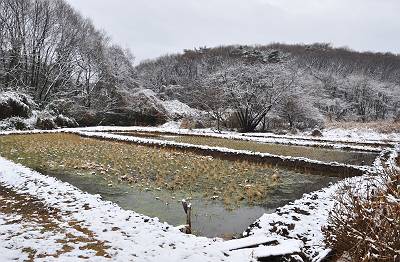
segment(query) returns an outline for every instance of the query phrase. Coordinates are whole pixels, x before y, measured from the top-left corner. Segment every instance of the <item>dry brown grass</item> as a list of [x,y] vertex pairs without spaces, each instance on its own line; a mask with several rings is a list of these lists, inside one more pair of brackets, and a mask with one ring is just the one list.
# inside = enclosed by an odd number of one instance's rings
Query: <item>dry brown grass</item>
[[382,121],[364,122],[366,123],[360,122],[332,122],[326,123],[326,127],[329,128],[334,128],[353,129],[357,128],[358,129],[370,129],[379,133],[389,134],[392,133],[399,133],[400,131],[400,121],[394,122],[396,121],[386,120],[387,121]]
[[279,181],[274,180],[273,175],[278,171],[267,164],[260,164],[241,161],[229,161],[200,155],[193,153],[163,148],[154,148],[124,143],[82,138],[76,135],[68,134],[42,134],[38,135],[25,135],[0,137],[0,151],[3,156],[37,170],[49,172],[72,172],[77,173],[99,175],[112,184],[116,176],[121,182],[129,184],[143,190],[154,190],[163,189],[175,192],[182,192],[186,195],[202,196],[209,199],[216,195],[229,207],[239,206],[242,201],[246,201],[251,204],[256,204],[264,202],[270,189],[277,185]]
[[[400,171],[387,170],[384,179],[384,184],[373,189],[369,190],[365,188],[354,188],[354,185],[348,185],[342,188],[336,197],[337,203],[329,218],[329,226],[324,229],[327,245],[336,251],[339,257],[343,255],[350,257],[352,261],[400,261]],[[371,188],[380,182],[371,184]]]

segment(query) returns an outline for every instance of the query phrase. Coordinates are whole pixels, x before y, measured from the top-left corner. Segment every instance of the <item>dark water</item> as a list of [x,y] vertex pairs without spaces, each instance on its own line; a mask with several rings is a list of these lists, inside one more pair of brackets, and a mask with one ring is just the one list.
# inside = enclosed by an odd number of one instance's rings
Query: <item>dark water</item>
[[[301,197],[303,193],[314,191],[326,186],[331,182],[336,182],[339,178],[303,174],[281,170],[282,184],[269,192],[268,197],[262,205],[250,206],[244,203],[239,207],[233,210],[228,210],[221,201],[201,198],[200,193],[189,200],[192,204],[192,225],[195,234],[210,237],[224,237],[228,238],[235,235],[240,235],[248,226],[265,213],[270,213],[274,212],[276,208]],[[152,217],[157,217],[163,222],[167,222],[172,225],[176,226],[185,224],[185,215],[181,204],[181,200],[187,197],[182,193],[175,193],[168,191],[156,191],[146,192],[130,186],[114,181],[113,186],[109,188],[108,183],[102,177],[93,175],[59,174],[50,173],[49,175],[71,184],[88,193],[101,195],[104,200],[112,201],[124,209],[134,211]]]
[[325,162],[335,162],[356,165],[364,165],[371,166],[378,155],[379,154],[373,152],[353,151],[341,150],[325,148],[305,146],[286,145],[239,140],[227,139],[210,137],[198,136],[165,135],[156,133],[124,132],[114,132],[115,134],[132,136],[156,139],[199,145],[217,146],[230,148],[240,150],[248,150],[256,152],[269,153],[277,155],[300,157],[304,157]]

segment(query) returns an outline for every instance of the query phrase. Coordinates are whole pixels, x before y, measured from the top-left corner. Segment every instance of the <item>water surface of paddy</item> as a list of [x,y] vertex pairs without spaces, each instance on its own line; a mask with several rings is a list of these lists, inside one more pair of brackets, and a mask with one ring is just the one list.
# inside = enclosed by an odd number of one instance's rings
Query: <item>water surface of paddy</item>
[[[194,234],[209,237],[222,237],[228,239],[235,237],[239,237],[247,228],[252,223],[265,213],[270,213],[274,212],[276,208],[284,205],[291,201],[300,198],[303,193],[317,190],[325,186],[330,182],[336,182],[336,178],[319,177],[297,174],[289,174],[292,178],[292,182],[278,187],[270,192],[268,198],[262,203],[255,205],[241,205],[233,209],[228,209],[221,201],[206,199],[198,195],[192,195],[192,199],[188,200],[192,203],[192,223]],[[163,190],[144,191],[134,187],[113,180],[113,187],[108,187],[108,182],[99,176],[53,173],[47,174],[69,183],[88,193],[101,195],[103,199],[116,203],[121,207],[127,210],[131,210],[152,217],[157,217],[163,222],[167,222],[172,225],[176,226],[185,224],[185,215],[181,203],[181,199],[188,197],[184,192],[173,193]]]
[[263,214],[273,212],[275,208],[301,197],[303,193],[310,192],[326,186],[331,182],[337,182],[338,178],[326,176],[310,175],[273,167],[267,164],[260,164],[241,161],[228,161],[176,150],[156,148],[131,144],[84,138],[69,134],[39,134],[35,135],[0,136],[0,155],[63,181],[68,182],[84,191],[94,194],[100,194],[104,199],[117,203],[123,208],[132,210],[161,220],[176,226],[184,223],[185,216],[180,202],[182,198],[191,199],[193,206],[193,229],[197,234],[211,237],[218,236],[230,236],[240,234],[253,222]]
[[114,132],[115,134],[139,137],[157,139],[197,145],[204,145],[216,147],[225,147],[238,150],[247,150],[255,152],[268,153],[278,155],[300,157],[304,157],[325,162],[336,162],[355,165],[372,165],[378,154],[369,152],[339,150],[326,148],[304,146],[288,145],[266,143],[232,139],[218,138],[202,136],[182,135],[170,135],[158,133],[136,132]]

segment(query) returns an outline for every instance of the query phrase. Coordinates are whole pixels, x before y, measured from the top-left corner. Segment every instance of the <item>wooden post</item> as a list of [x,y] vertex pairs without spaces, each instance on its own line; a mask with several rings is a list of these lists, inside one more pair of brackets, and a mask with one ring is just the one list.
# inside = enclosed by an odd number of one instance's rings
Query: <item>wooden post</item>
[[186,234],[191,234],[192,232],[191,215],[191,203],[188,203],[184,198],[182,201],[182,205],[186,215]]

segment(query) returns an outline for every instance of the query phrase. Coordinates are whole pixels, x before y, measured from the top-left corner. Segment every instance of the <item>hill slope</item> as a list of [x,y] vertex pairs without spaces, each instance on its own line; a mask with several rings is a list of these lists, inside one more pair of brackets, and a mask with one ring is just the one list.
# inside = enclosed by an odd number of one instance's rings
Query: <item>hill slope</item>
[[[192,106],[213,112],[223,109],[232,109],[236,111],[246,108],[256,114],[264,115],[263,111],[268,111],[265,116],[280,119],[281,122],[289,123],[291,127],[301,127],[305,125],[314,125],[322,119],[341,121],[364,121],[391,119],[398,117],[400,105],[400,56],[388,53],[387,54],[366,52],[362,53],[343,48],[334,48],[327,44],[299,45],[272,44],[264,46],[224,46],[213,48],[203,48],[192,50],[185,50],[183,54],[167,55],[154,60],[144,61],[136,67],[140,82],[144,85],[169,98],[176,98]],[[252,94],[256,94],[261,101],[251,101],[252,106],[244,106],[249,100]],[[215,101],[215,96],[224,97],[226,101]],[[288,89],[277,97],[276,92],[283,89]],[[282,83],[285,81],[293,82],[289,87]],[[305,121],[311,114],[315,121]],[[268,88],[277,90],[264,94]],[[239,95],[230,95],[226,93],[243,93]],[[276,85],[277,78],[282,84]],[[234,103],[242,103],[235,107]],[[233,83],[237,85],[235,90]]]

